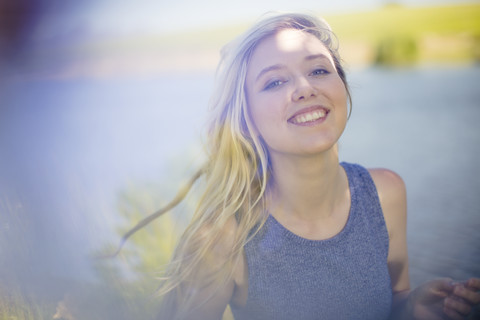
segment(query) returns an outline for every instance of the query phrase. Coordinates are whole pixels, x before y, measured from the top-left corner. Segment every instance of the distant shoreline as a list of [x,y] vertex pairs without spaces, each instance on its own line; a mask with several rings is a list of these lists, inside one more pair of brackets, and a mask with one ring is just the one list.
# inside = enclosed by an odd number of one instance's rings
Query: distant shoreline
[[[480,4],[457,5],[422,7],[408,7],[396,5],[390,5],[377,10],[324,16],[332,27],[339,40],[339,51],[347,66],[355,68],[372,65],[409,66],[427,63],[444,64],[477,63],[480,59]],[[162,35],[158,34],[132,36],[127,38],[102,37],[94,35],[70,35],[65,39],[53,39],[25,49],[27,62],[22,61],[8,71],[27,76],[56,78],[107,77],[136,75],[145,76],[168,72],[197,71],[213,72],[219,60],[219,52],[222,46],[246,28],[249,24],[242,24],[223,27]]]

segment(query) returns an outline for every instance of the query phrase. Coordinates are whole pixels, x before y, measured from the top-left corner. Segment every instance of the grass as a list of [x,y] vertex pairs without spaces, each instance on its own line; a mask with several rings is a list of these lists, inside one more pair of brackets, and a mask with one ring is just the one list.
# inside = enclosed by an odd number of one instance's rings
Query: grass
[[377,41],[386,36],[395,35],[408,35],[415,37],[433,33],[438,34],[448,35],[464,33],[470,33],[480,35],[480,4],[473,4],[469,5],[461,5],[418,7],[388,6],[374,11],[346,14],[325,16],[340,39],[363,39],[367,41]]
[[[347,57],[346,60],[361,61],[365,63],[373,62],[378,49],[387,39],[409,39],[415,43],[418,57],[420,61],[480,61],[480,4],[464,4],[458,5],[419,7],[411,7],[396,5],[389,5],[379,9],[371,11],[336,14],[324,15],[340,41],[341,54]],[[249,22],[220,28],[206,29],[172,34],[155,37],[134,40],[136,45],[162,46],[164,48],[194,48],[198,49],[219,48],[240,33],[248,28]],[[348,50],[364,52],[369,51],[365,56],[355,59],[354,55]]]
[[[387,6],[374,11],[325,16],[340,40],[340,48],[342,55],[348,61],[364,63],[376,63],[380,49],[390,42],[397,50],[405,51],[405,45],[413,45],[414,55],[404,59],[411,62],[471,62],[480,60],[480,4],[471,4],[469,5],[459,5],[424,7]],[[391,64],[395,64],[395,58],[392,58]]]
[[51,320],[55,310],[55,304],[51,302],[46,302],[42,299],[38,297],[30,296],[18,289],[11,287],[6,291],[0,291],[0,320]]

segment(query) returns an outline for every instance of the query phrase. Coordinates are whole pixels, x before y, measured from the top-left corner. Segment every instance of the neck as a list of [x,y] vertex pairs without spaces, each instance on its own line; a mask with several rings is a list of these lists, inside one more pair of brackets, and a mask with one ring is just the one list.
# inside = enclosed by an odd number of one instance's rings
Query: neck
[[273,179],[270,191],[270,196],[269,207],[270,213],[277,217],[282,216],[288,216],[307,221],[317,221],[328,218],[336,212],[338,207],[344,204],[345,198],[349,196],[346,176],[338,161],[338,154],[335,148],[330,152],[309,156],[295,156],[289,155],[271,154],[272,167],[273,171]]

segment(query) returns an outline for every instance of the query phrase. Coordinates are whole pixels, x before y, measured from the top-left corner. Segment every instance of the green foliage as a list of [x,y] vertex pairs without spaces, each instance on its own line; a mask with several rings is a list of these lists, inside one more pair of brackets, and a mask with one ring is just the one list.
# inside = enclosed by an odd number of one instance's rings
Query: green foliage
[[416,41],[410,37],[402,37],[398,36],[396,37],[392,37],[386,38],[380,41],[378,45],[376,54],[375,63],[379,65],[399,65],[412,64],[417,61],[418,54],[418,50]]
[[23,292],[18,288],[11,286],[7,288],[0,284],[0,320],[48,320],[52,319],[53,312],[55,309],[54,303],[50,301],[45,301],[40,297]]
[[[45,275],[45,279],[31,279],[24,276],[24,270],[17,270],[15,263],[21,259],[26,260],[30,252],[28,243],[17,237],[13,237],[12,230],[22,230],[28,227],[20,218],[21,208],[12,205],[5,201],[0,201],[0,210],[2,219],[8,218],[3,225],[16,227],[3,230],[0,234],[0,314],[0,320],[109,320],[154,319],[158,311],[159,299],[154,295],[159,283],[156,279],[162,266],[167,263],[179,234],[193,209],[193,200],[190,196],[186,202],[131,237],[125,247],[117,257],[110,259],[95,259],[96,279],[89,280],[61,279],[54,275]],[[144,217],[163,206],[173,198],[181,183],[177,183],[175,177],[185,177],[185,173],[176,161],[178,169],[169,171],[172,176],[157,185],[133,185],[125,189],[119,196],[118,205],[119,218],[116,226],[119,237]],[[113,243],[106,245],[92,256],[110,254],[115,251],[118,239]],[[17,239],[22,241],[11,241]]]
[[339,38],[341,42],[351,40],[362,40],[372,43],[380,41],[386,37],[397,35],[407,35],[416,39],[428,34],[447,35],[466,33],[476,35],[480,34],[480,4],[464,4],[462,5],[436,6],[423,7],[389,6],[376,10],[334,15],[326,15],[325,17]]
[[31,239],[20,235],[32,233],[33,225],[30,220],[26,219],[23,206],[17,202],[10,199],[4,195],[0,195],[0,320],[42,320],[46,319],[50,320],[55,310],[55,302],[50,299],[22,286],[23,281],[29,267],[29,254],[31,254]]
[[[479,60],[480,34],[480,4],[437,5],[421,7],[400,5],[394,1],[390,1],[377,10],[335,14],[325,14],[320,3],[317,13],[328,21],[339,39],[341,56],[348,64],[355,63],[364,64],[378,63],[378,51],[389,44],[384,43],[388,38],[401,39],[407,38],[415,41],[416,58],[412,61],[410,56],[401,59],[413,62],[474,62]],[[248,28],[257,19],[253,17],[248,21],[217,27],[174,32],[167,34],[149,35],[109,41],[103,40],[99,43],[84,44],[85,54],[97,54],[104,51],[112,53],[117,52],[157,52],[164,55],[165,59],[170,59],[180,53],[188,60],[197,59],[201,56],[209,56],[212,61],[218,61],[216,54],[223,45]],[[382,52],[383,61],[397,61],[394,57],[387,57]],[[395,54],[402,51],[394,50]],[[212,62],[211,68],[216,65]]]
[[[374,10],[335,14],[326,14],[319,8],[318,15],[324,17],[332,27],[340,42],[340,48],[351,48],[352,44],[361,46],[374,54],[363,59],[370,59],[365,63],[378,63],[378,51],[385,50],[392,53],[394,57],[388,57],[382,52],[380,57],[385,63],[398,61],[398,55],[406,49],[407,56],[400,58],[403,62],[442,61],[478,61],[478,52],[480,33],[480,3],[415,7],[401,5],[394,1],[389,1],[381,8]],[[193,45],[199,48],[211,47],[218,48],[247,28],[251,23],[244,23],[220,28],[191,31],[166,35],[151,39],[149,43],[156,42],[160,45],[179,48],[188,48]],[[448,46],[453,38],[460,43],[448,48],[447,52],[439,53],[439,47],[428,45],[431,41],[446,42]],[[341,52],[344,58],[349,58],[356,52]]]
[[[116,318],[117,314],[109,314],[107,319],[153,319],[158,312],[159,300],[155,293],[160,283],[158,279],[171,256],[178,238],[194,210],[196,203],[194,189],[192,193],[176,208],[160,217],[130,237],[120,252],[118,256],[110,259],[99,259],[96,264],[97,275],[105,293],[103,298],[99,298],[103,305],[117,306],[114,310],[121,310],[121,318]],[[169,171],[169,176],[165,179],[168,183],[130,185],[119,194],[117,206],[119,215],[118,224],[116,230],[119,238],[146,216],[163,207],[173,199],[178,190],[184,183],[177,182],[179,176],[185,177],[185,172],[178,173],[178,164],[175,169]],[[101,250],[101,254],[110,254],[115,251],[115,246],[106,246]]]
[[[194,189],[172,212],[166,213],[130,237],[121,252],[121,256],[128,264],[132,277],[146,277],[151,280],[151,273],[156,272],[169,261],[176,243],[181,233],[185,228],[197,203]],[[131,186],[123,191],[119,196],[118,209],[120,220],[117,232],[119,236],[124,234],[146,216],[165,206],[173,199],[183,183],[175,183],[175,177],[164,180],[172,183],[167,185],[151,185]]]
[[480,44],[480,4],[463,4],[459,5],[419,7],[412,7],[396,5],[389,5],[377,10],[325,16],[340,40],[340,48],[341,54],[346,61],[352,60],[357,61],[356,57],[358,48],[363,52],[369,52],[359,59],[366,63],[373,63],[387,65],[402,65],[417,62],[473,62],[478,61],[478,48]]

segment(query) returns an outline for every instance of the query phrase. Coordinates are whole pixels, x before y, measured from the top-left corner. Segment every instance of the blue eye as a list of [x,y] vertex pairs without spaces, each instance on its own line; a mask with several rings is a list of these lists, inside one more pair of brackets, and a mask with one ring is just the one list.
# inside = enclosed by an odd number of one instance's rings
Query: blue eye
[[311,75],[316,76],[320,75],[329,74],[330,72],[325,69],[318,69],[314,70],[311,74]]
[[281,85],[287,81],[277,80],[275,80],[270,82],[265,86],[264,90],[267,90],[272,89]]

